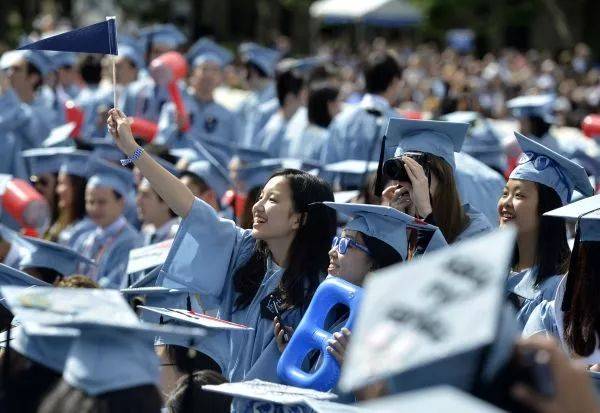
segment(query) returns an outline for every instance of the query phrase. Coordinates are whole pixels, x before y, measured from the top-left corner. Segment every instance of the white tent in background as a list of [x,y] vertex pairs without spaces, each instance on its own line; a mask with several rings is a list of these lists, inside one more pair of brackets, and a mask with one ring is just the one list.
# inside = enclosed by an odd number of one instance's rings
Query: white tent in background
[[396,27],[411,26],[419,24],[422,20],[422,14],[419,9],[410,4],[407,0],[320,0],[313,3],[310,8],[310,13],[311,17],[321,20],[324,24],[363,24],[372,26],[391,27]]

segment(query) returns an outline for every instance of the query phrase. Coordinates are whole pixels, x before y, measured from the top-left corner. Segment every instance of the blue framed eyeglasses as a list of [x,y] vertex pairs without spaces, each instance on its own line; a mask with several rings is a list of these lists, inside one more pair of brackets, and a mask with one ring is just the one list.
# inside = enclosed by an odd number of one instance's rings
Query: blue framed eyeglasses
[[365,246],[364,246],[349,238],[334,236],[332,244],[332,248],[336,248],[340,254],[345,255],[347,251],[349,246],[360,250],[366,254],[371,256],[369,249]]

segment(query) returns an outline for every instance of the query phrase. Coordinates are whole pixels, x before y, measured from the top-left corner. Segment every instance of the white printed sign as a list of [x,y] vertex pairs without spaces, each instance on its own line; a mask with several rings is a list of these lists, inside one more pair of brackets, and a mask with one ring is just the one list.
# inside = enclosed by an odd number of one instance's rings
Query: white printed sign
[[155,267],[164,263],[167,257],[174,239],[170,239],[143,247],[131,250],[129,254],[129,260],[127,268],[127,274],[129,274]]

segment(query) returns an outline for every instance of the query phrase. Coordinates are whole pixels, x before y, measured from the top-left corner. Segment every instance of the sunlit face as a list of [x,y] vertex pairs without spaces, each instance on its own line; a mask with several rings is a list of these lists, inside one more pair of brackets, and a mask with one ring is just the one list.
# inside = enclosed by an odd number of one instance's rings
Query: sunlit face
[[194,68],[190,80],[190,84],[195,91],[196,96],[207,99],[212,97],[214,90],[219,86],[223,78],[222,68],[215,62],[211,61],[205,61]]
[[166,203],[162,202],[162,201],[147,181],[142,181],[138,187],[136,198],[137,214],[142,222],[155,224],[161,222],[170,217],[169,209]]
[[58,177],[58,181],[56,189],[56,193],[58,197],[58,205],[59,209],[68,209],[72,207],[73,203],[74,192],[71,180],[67,174],[63,173],[59,173]]
[[136,67],[129,58],[123,56],[115,58],[115,74],[117,83],[122,85],[126,85],[131,83],[137,79],[138,71]]
[[537,230],[539,225],[538,206],[538,192],[536,184],[530,181],[514,179],[509,179],[498,202],[498,211],[500,218],[500,227],[506,226],[510,223],[515,224],[519,233],[530,233]]
[[125,205],[125,201],[124,198],[118,199],[112,188],[102,187],[87,187],[85,193],[86,211],[91,220],[102,228],[106,228],[117,220],[122,213]]
[[[367,274],[372,268],[372,262],[367,253],[359,249],[349,245],[345,254],[341,254],[336,247],[332,247],[329,252],[329,260],[328,275],[337,276],[355,285],[361,286]],[[361,233],[353,230],[343,229],[342,236],[348,238],[361,245],[366,247]]]
[[257,201],[252,208],[253,218],[252,235],[257,239],[268,241],[274,241],[278,239],[284,239],[293,236],[300,225],[301,214],[294,212],[291,189],[286,177],[278,176],[269,180],[263,189]]
[[20,59],[7,69],[6,68],[6,73],[10,81],[11,87],[18,92],[28,90],[32,90],[34,85],[37,80],[38,76],[36,75],[29,75],[27,72],[27,61],[24,59]]

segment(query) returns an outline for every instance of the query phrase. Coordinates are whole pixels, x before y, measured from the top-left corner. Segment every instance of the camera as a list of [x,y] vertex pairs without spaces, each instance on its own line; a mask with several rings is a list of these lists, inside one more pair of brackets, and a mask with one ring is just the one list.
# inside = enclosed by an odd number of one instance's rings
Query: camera
[[[402,157],[395,157],[385,161],[382,169],[383,173],[388,179],[398,181],[411,182],[407,174]],[[427,154],[419,152],[406,152],[401,156],[407,156],[418,162],[423,168],[427,176],[429,176],[429,158]]]

